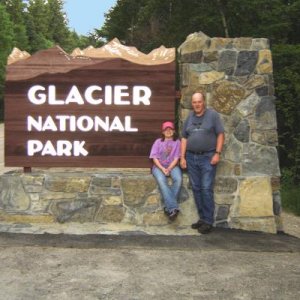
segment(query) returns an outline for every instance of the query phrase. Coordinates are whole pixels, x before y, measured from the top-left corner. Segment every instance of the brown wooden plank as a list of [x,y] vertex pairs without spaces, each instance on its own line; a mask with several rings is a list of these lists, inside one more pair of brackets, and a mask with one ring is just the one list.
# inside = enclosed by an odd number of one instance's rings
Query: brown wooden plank
[[[161,123],[166,120],[175,120],[175,62],[152,66],[136,64],[120,59],[92,59],[85,61],[76,59],[69,61],[64,60],[57,52],[51,49],[47,56],[46,50],[30,59],[13,64],[8,67],[5,95],[5,162],[7,166],[49,167],[53,166],[96,167],[145,167],[149,166],[148,156],[153,142],[161,133]],[[46,89],[50,85],[56,85],[56,99],[65,99],[74,84],[82,96],[87,86],[94,85],[104,86],[126,85],[130,94],[134,85],[143,85],[149,87],[152,92],[150,105],[107,105],[103,103],[94,105],[85,102],[83,106],[76,103],[65,105],[51,105],[47,102],[41,105],[35,105],[28,100],[27,91],[34,85],[43,85]],[[62,132],[55,132],[48,130],[41,132],[34,129],[28,133],[27,128],[27,115],[36,118],[41,115],[44,119],[51,115],[56,125],[60,124],[54,117],[63,115],[73,116],[77,119],[83,116],[104,118],[108,116],[111,120],[117,116],[123,124],[125,116],[130,116],[132,128],[138,128],[138,132],[107,132],[103,130],[82,132],[72,132],[68,129]],[[38,140],[44,143],[50,140],[54,145],[59,140],[67,140],[71,142],[76,140],[85,142],[85,149],[89,152],[89,156],[63,157],[37,154],[33,156],[27,156],[27,140]],[[97,97],[104,97],[104,92],[97,92]],[[22,72],[26,75],[27,79],[20,79]],[[123,99],[131,102],[131,95]]]

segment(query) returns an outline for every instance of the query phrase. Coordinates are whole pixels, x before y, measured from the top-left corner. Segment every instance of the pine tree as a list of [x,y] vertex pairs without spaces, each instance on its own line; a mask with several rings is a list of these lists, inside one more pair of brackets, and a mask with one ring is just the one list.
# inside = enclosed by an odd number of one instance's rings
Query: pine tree
[[14,38],[13,45],[18,48],[24,50],[28,50],[29,48],[27,32],[26,28],[25,15],[25,8],[26,6],[22,0],[5,0],[4,3],[5,3],[6,9],[10,16],[10,20],[12,21],[13,25]]
[[71,40],[71,35],[67,25],[67,19],[65,14],[63,11],[63,0],[48,0],[46,6],[48,18],[47,19],[48,24],[48,28],[46,36],[48,40],[50,40],[59,45],[66,50],[68,50],[70,46]]
[[46,49],[53,46],[53,42],[47,38],[49,26],[47,13],[48,13],[45,0],[29,0],[28,5],[28,10],[26,22],[27,30],[31,52],[37,51],[41,49]]
[[0,3],[0,39],[1,43],[0,60],[0,118],[2,121],[3,117],[3,105],[4,101],[3,97],[5,74],[5,68],[7,60],[7,58],[12,49],[13,45],[13,36],[12,23],[10,20],[9,15],[6,10],[5,6]]

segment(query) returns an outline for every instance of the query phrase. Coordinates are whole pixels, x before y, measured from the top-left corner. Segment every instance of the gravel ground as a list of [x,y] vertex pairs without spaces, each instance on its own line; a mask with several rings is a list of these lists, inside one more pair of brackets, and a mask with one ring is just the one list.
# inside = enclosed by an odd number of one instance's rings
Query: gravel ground
[[283,222],[284,232],[290,235],[296,236],[296,237],[300,238],[300,217],[295,215],[291,213],[286,212],[282,212],[282,216]]

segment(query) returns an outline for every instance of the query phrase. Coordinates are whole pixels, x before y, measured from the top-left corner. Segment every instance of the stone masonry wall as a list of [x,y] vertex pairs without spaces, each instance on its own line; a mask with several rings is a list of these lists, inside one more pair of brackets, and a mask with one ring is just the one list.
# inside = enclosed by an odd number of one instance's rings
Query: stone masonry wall
[[4,174],[0,177],[0,231],[4,231],[11,226],[20,228],[26,224],[28,230],[35,224],[48,224],[49,228],[56,226],[56,232],[64,232],[63,224],[68,224],[75,229],[68,232],[76,233],[75,223],[81,223],[90,224],[91,231],[97,225],[101,233],[101,226],[105,225],[105,231],[117,233],[124,231],[139,231],[153,234],[157,234],[166,232],[172,234],[195,234],[190,228],[191,222],[197,220],[197,215],[191,191],[188,187],[188,180],[185,174],[180,197],[180,204],[181,212],[176,221],[172,224],[164,214],[160,194],[156,182],[148,169],[120,169],[116,170],[110,169],[89,171],[85,169],[81,172],[70,169],[66,171],[43,171],[35,168],[32,173],[25,173],[12,171]]
[[217,174],[215,192],[215,201],[217,206],[216,223],[220,225],[226,220],[224,225],[235,228],[273,232],[277,229],[281,231],[280,215],[281,206],[279,188],[280,172],[277,151],[277,129],[274,90],[272,71],[272,60],[268,39],[236,38],[211,38],[200,32],[189,35],[186,40],[179,48],[179,61],[181,93],[180,110],[180,126],[191,110],[191,96],[196,90],[205,93],[207,105],[219,112],[225,126],[225,144]]

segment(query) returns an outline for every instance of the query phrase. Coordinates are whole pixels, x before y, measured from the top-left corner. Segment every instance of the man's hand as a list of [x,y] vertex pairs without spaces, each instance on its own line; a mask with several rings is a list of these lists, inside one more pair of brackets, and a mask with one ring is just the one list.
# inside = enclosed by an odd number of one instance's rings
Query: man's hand
[[215,153],[212,158],[210,163],[212,164],[210,165],[215,165],[219,163],[220,159],[220,154],[219,153]]
[[182,169],[186,169],[187,167],[186,159],[185,158],[181,158],[180,161],[180,165]]

